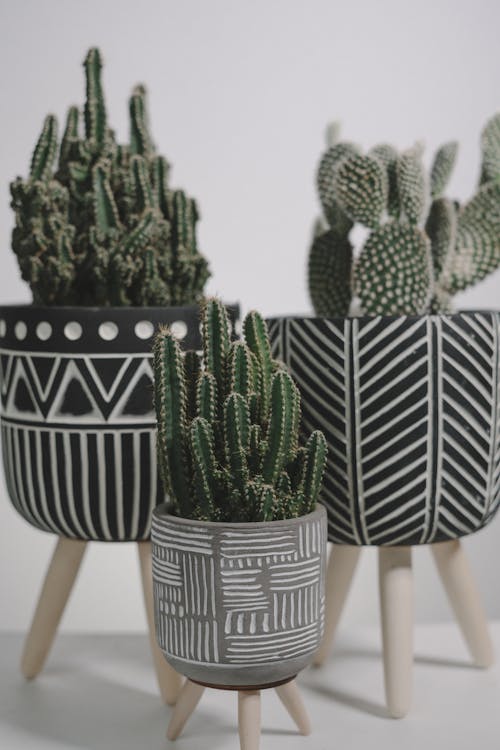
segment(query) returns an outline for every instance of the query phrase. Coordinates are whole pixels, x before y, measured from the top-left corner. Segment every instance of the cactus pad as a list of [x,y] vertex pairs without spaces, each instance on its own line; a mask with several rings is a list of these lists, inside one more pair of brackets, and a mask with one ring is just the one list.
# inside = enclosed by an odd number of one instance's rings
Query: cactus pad
[[370,234],[354,267],[354,292],[360,297],[363,308],[368,314],[379,315],[419,314],[425,311],[430,301],[432,276],[429,240],[424,233],[412,226],[395,223],[387,223]]
[[387,206],[388,182],[385,170],[378,160],[369,156],[355,155],[343,159],[335,170],[334,177],[335,194],[340,207],[352,221],[359,222],[371,228],[378,225]]

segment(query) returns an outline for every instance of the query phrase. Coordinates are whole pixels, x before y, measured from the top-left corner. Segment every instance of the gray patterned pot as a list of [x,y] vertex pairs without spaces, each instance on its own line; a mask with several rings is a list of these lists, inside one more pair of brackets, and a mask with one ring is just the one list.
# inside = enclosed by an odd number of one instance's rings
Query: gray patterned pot
[[309,664],[319,644],[323,631],[326,540],[327,535],[326,512],[322,506],[307,516],[284,521],[230,524],[189,520],[171,516],[165,503],[154,510],[152,528],[153,560],[153,584],[157,640],[169,663],[179,672],[196,681],[215,686],[263,686],[288,680]]
[[[174,326],[184,347],[196,349],[201,347],[198,307],[131,308],[40,307],[24,305],[0,307],[0,358],[1,418],[3,461],[9,495],[14,507],[25,519],[38,528],[71,538],[105,541],[141,540],[149,537],[152,508],[164,499],[157,475],[155,438],[156,422],[153,406],[152,342],[155,330],[161,322]],[[234,322],[239,313],[235,306],[227,308]]]
[[330,540],[351,545],[412,545],[444,541],[473,533],[491,521],[500,505],[500,356],[499,313],[483,311],[420,317],[371,317],[333,319],[287,317],[268,320],[274,356],[285,362],[301,390],[304,428],[309,431],[320,427],[327,437],[329,452],[322,498],[328,509]]

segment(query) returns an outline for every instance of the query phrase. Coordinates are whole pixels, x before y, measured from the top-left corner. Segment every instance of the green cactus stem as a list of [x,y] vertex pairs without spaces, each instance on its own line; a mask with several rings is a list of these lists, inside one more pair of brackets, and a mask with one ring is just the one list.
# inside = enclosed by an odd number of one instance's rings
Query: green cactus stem
[[158,430],[157,434],[159,466],[160,474],[166,490],[183,513],[190,513],[193,507],[194,501],[190,480],[191,473],[188,461],[187,409],[186,386],[183,360],[179,344],[166,328],[162,328],[155,339],[154,360],[155,403],[157,412],[161,417],[158,421]]
[[[225,309],[217,299],[209,299],[203,311],[203,358],[195,363],[193,352],[182,355],[179,344],[167,328],[161,329],[157,336],[154,349],[155,399],[158,427],[158,451],[160,472],[175,513],[181,516],[214,521],[270,521],[301,515],[314,509],[320,494],[326,444],[322,435],[316,432],[304,447],[299,442],[300,397],[293,380],[271,357],[267,327],[258,312],[250,312],[244,322],[244,337],[242,341],[231,341],[231,330]],[[295,477],[300,470],[300,481]]]
[[103,142],[106,134],[106,115],[104,97],[101,82],[101,76],[102,62],[100,53],[98,49],[92,47],[87,54],[84,64],[86,72],[86,101],[84,110],[85,130],[87,140],[99,144]]
[[48,115],[45,120],[41,134],[35,148],[31,163],[30,174],[30,178],[33,182],[38,180],[47,182],[50,179],[57,148],[57,119],[52,115]]
[[206,259],[198,252],[196,226],[199,217],[195,202],[181,190],[172,191],[168,185],[168,162],[156,153],[149,130],[144,86],[136,86],[129,101],[130,143],[121,146],[108,126],[102,83],[102,60],[98,49],[90,49],[85,59],[86,99],[83,115],[84,135],[80,134],[80,115],[77,107],[70,107],[60,145],[57,171],[54,166],[58,144],[56,119],[50,114],[46,119],[32,158],[29,177],[25,180],[18,178],[10,186],[16,222],[12,237],[12,247],[18,258],[23,278],[30,284],[35,302],[42,304],[67,305],[186,305],[202,302],[204,284],[210,275]]

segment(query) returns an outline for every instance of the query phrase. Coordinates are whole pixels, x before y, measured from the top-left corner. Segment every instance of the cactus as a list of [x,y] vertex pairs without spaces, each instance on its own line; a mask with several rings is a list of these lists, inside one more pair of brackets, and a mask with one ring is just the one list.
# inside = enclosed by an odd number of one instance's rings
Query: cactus
[[[324,215],[316,227],[309,255],[308,274],[310,295],[316,314],[328,317],[348,315],[354,299],[359,300],[362,313],[370,315],[395,315],[449,312],[453,294],[479,281],[500,266],[500,115],[496,115],[487,124],[481,137],[482,159],[480,186],[476,194],[463,207],[443,196],[457,156],[457,142],[445,143],[436,153],[428,177],[424,168],[420,143],[399,155],[392,146],[381,143],[364,156],[352,143],[336,142],[338,127],[328,130],[327,149],[321,159],[316,182]],[[357,223],[365,226],[367,235],[359,253],[352,247],[350,231]]]
[[271,356],[267,327],[258,312],[249,313],[244,322],[244,339],[231,342],[230,326],[225,309],[217,299],[209,299],[204,307],[202,324],[203,348],[201,363],[194,352],[182,353],[179,345],[168,328],[162,328],[156,337],[154,351],[155,399],[158,427],[157,447],[160,472],[174,512],[180,516],[210,521],[266,521],[297,517],[313,510],[319,497],[326,458],[326,440],[321,432],[313,432],[304,446],[299,444],[300,398],[298,390],[291,377]]
[[98,49],[90,49],[85,59],[86,99],[83,115],[84,137],[79,134],[80,117],[78,108],[70,107],[59,149],[56,118],[50,115],[46,119],[32,158],[29,177],[25,180],[18,178],[11,184],[12,205],[16,220],[12,238],[13,251],[17,254],[22,276],[30,284],[35,303],[59,305],[183,305],[199,302],[209,273],[207,262],[198,249],[196,239],[198,212],[195,202],[180,190],[173,191],[168,186],[168,162],[156,153],[148,127],[145,87],[136,85],[129,100],[130,140],[127,146],[119,145],[108,125],[101,79],[102,62]]

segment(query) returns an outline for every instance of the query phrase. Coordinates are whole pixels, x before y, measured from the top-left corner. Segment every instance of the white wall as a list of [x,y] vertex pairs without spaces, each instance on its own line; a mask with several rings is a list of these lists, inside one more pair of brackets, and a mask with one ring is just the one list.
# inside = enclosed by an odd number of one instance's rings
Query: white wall
[[[336,0],[122,0],[115,2],[100,0],[4,0],[0,5],[0,233],[1,243],[0,302],[29,301],[8,243],[13,218],[8,207],[8,181],[27,170],[30,154],[45,114],[50,110],[62,118],[68,105],[83,102],[83,60],[87,47],[98,44],[105,57],[104,81],[110,118],[121,138],[126,136],[126,99],[134,82],[145,81],[149,87],[151,116],[156,143],[173,164],[173,184],[189,189],[198,199],[204,216],[200,228],[201,246],[211,261],[214,274],[209,290],[268,314],[308,311],[304,269],[310,226],[317,209],[313,180],[326,122],[334,117],[343,120],[345,136],[366,146],[385,140],[401,147],[423,138],[430,150],[451,137],[461,141],[461,158],[450,188],[461,199],[472,191],[478,174],[478,137],[482,124],[500,105],[500,4],[495,0]],[[145,626],[133,545],[92,545],[64,624],[68,630],[131,630]],[[4,487],[0,487],[0,629],[26,628],[54,539],[29,527],[10,507]],[[491,616],[500,617],[500,598],[497,575],[500,564],[499,523],[466,542]],[[444,619],[450,616],[425,549],[416,554],[418,619]],[[345,621],[371,622],[377,616],[375,558],[371,549],[364,557]],[[499,273],[459,300],[464,306],[499,307]]]

